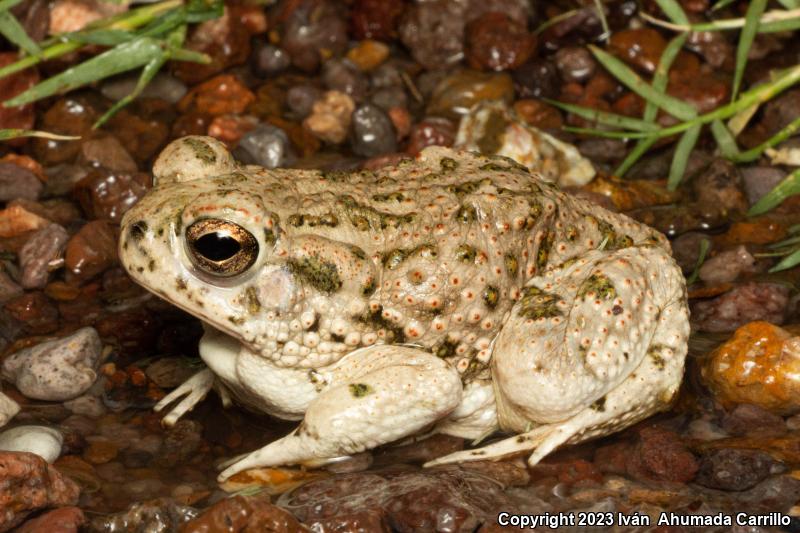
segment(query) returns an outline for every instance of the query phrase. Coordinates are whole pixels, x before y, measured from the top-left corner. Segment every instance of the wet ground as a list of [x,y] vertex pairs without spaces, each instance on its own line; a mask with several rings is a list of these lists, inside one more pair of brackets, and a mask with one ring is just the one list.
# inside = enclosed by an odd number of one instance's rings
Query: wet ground
[[[770,245],[791,237],[800,219],[800,196],[791,196],[766,214],[748,218],[747,211],[796,167],[763,156],[738,167],[717,154],[710,133],[702,134],[676,191],[666,188],[676,139],[662,139],[622,178],[611,176],[633,143],[566,132],[561,127],[590,124],[547,103],[548,98],[640,118],[646,103],[601,67],[586,45],[597,42],[649,80],[672,34],[643,22],[640,10],[662,17],[654,2],[605,1],[608,42],[594,3],[509,0],[404,2],[399,0],[283,0],[270,7],[228,1],[224,16],[191,28],[186,46],[212,56],[211,65],[169,63],[141,97],[96,131],[91,125],[136,82],[128,74],[23,107],[0,110],[0,125],[82,136],[78,142],[20,138],[0,145],[0,342],[4,393],[22,408],[2,431],[21,426],[46,426],[35,439],[54,460],[51,466],[34,456],[0,451],[0,532],[26,522],[18,531],[305,531],[496,531],[500,512],[575,518],[566,530],[767,532],[800,530],[800,419],[798,267],[770,273],[777,260]],[[673,409],[608,438],[560,450],[532,469],[519,460],[421,470],[424,461],[471,445],[461,439],[441,437],[379,449],[317,471],[275,469],[239,476],[221,488],[216,481],[218,463],[285,435],[294,426],[235,407],[225,409],[213,394],[171,429],[164,428],[152,405],[202,367],[196,348],[202,329],[197,320],[135,286],[118,264],[116,246],[121,215],[150,189],[152,160],[171,139],[190,134],[212,135],[226,142],[240,160],[261,165],[344,170],[388,165],[434,144],[453,146],[462,115],[482,100],[504,100],[522,122],[574,145],[598,172],[592,179],[566,184],[569,191],[653,226],[670,236],[675,257],[692,283],[689,288],[693,330],[684,384]],[[667,92],[704,113],[728,103],[735,66],[736,34],[692,33],[670,72]],[[31,36],[78,29],[90,19],[109,15],[99,3],[71,0],[26,0],[14,11]],[[800,43],[794,32],[759,34],[751,48],[743,88],[765,81],[771,70],[797,65]],[[790,89],[760,108],[737,139],[743,150],[759,145],[800,116],[800,89]],[[95,52],[91,49],[0,80],[0,97],[4,100]],[[699,22],[712,16],[705,0],[680,0],[682,8]],[[713,17],[742,17],[748,3],[734,2]],[[791,137],[775,147],[791,152],[798,140]],[[676,512],[673,523],[657,524],[662,512]],[[0,54],[0,65],[17,57],[10,51]]]

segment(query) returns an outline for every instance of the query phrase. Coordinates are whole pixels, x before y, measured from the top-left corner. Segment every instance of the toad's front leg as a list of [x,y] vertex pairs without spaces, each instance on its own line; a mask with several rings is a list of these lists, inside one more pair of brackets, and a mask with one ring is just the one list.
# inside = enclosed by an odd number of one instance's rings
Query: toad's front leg
[[413,348],[387,345],[362,348],[346,356],[330,372],[330,384],[311,402],[299,427],[290,434],[248,455],[222,472],[218,479],[222,481],[239,472],[250,468],[314,462],[360,452],[413,434],[444,417],[456,408],[461,401],[462,386],[458,373],[444,361],[428,352]]

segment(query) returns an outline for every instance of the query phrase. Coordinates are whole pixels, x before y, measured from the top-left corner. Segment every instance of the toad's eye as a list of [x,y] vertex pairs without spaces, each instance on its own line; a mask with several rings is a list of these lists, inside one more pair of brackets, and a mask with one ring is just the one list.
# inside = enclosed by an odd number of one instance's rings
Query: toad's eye
[[186,240],[189,254],[195,266],[206,273],[216,276],[227,277],[241,274],[251,267],[255,261],[259,250],[258,243],[254,236],[244,228],[235,223],[220,219],[202,219],[191,224],[186,230]]

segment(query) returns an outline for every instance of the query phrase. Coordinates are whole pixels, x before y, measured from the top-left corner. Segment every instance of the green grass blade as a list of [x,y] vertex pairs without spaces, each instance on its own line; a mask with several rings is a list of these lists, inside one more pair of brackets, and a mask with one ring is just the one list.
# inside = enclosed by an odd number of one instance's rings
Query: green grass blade
[[24,0],[0,0],[0,12],[6,12],[22,2]]
[[667,184],[669,190],[675,190],[681,182],[688,163],[688,159],[698,139],[701,128],[700,124],[690,127],[682,136],[676,147],[674,156],[672,161]]
[[562,127],[563,131],[579,134],[606,138],[626,140],[648,138],[653,138],[653,135],[643,132],[619,131],[602,130],[591,128],[584,128],[568,126]]
[[0,68],[0,79],[33,66],[43,61],[55,58],[79,49],[82,45],[79,43],[67,42],[69,43],[57,43],[47,48],[43,49],[41,54],[37,56],[31,56],[25,57],[15,62]]
[[144,67],[137,84],[131,92],[123,98],[118,101],[105,113],[97,121],[93,126],[93,130],[99,128],[109,119],[121,109],[138,97],[157,73],[167,60],[167,55],[163,52],[159,57],[155,58]]
[[783,7],[790,10],[792,9],[796,9],[800,8],[800,0],[777,0]]
[[68,91],[92,82],[118,74],[147,64],[162,53],[162,47],[160,42],[153,39],[144,38],[133,42],[120,45],[107,51],[38,84],[4,103],[6,107],[21,105],[42,99],[57,93]]
[[759,145],[749,150],[737,154],[730,158],[734,162],[739,163],[756,161],[762,155],[764,151],[782,142],[792,136],[800,130],[800,117],[798,117],[774,135]]
[[768,271],[770,272],[776,272],[792,268],[800,264],[800,249],[793,252],[785,257],[777,264]]
[[590,45],[589,48],[601,64],[622,83],[646,100],[650,101],[670,114],[682,120],[689,120],[696,117],[697,113],[694,107],[655,89],[648,84],[619,59],[614,56],[595,46]]
[[800,29],[800,17],[796,18],[769,22],[765,22],[760,25],[759,30],[762,33],[772,33],[793,31],[799,29]]
[[656,2],[662,10],[674,23],[683,25],[685,24],[689,24],[689,19],[680,5],[676,0],[656,0]]
[[800,194],[800,168],[791,173],[774,188],[757,202],[748,212],[748,216],[755,216],[763,214],[778,206],[789,197],[796,194]]
[[614,171],[614,175],[621,177],[648,151],[657,140],[657,138],[649,138],[645,139],[639,139],[637,143],[632,150],[628,153],[626,157]]
[[720,120],[714,120],[711,124],[711,131],[719,147],[721,152],[726,158],[731,159],[739,155],[739,150],[735,139],[724,123]]
[[[672,64],[677,56],[688,37],[688,34],[681,34],[670,41],[663,51],[654,75],[652,85],[654,90],[664,93],[668,82],[668,74]],[[656,141],[656,137],[647,139],[640,139],[635,146],[627,155],[625,159],[615,170],[615,175],[622,176],[639,160]],[[654,122],[657,116],[658,108],[654,103],[647,101],[643,115],[643,120],[647,122]]]
[[37,130],[11,129],[0,129],[0,141],[26,137],[36,137],[54,140],[76,140],[81,138],[78,136],[61,135]]
[[538,26],[536,28],[532,33],[536,36],[548,28],[564,20],[566,20],[582,12],[582,9],[573,9],[557,15],[548,19]]
[[606,17],[605,12],[604,6],[601,0],[594,0],[596,12],[598,17],[600,21],[603,32],[597,39],[605,41],[611,36],[611,31]]
[[731,101],[735,101],[738,95],[747,61],[747,56],[758,31],[760,19],[766,8],[767,0],[751,0],[745,16],[745,24],[740,35],[736,53],[736,63],[731,97]]
[[689,278],[686,279],[686,284],[691,285],[696,282],[699,276],[699,271],[704,262],[709,249],[710,249],[710,239],[701,239],[700,244],[699,255],[692,273]]
[[755,104],[735,114],[728,122],[727,126],[729,130],[735,136],[737,136],[741,133],[758,110],[759,105]]
[[783,240],[779,242],[768,245],[767,246],[768,249],[777,249],[790,247],[795,245],[800,244],[800,236],[791,237]]
[[659,129],[657,125],[642,120],[600,110],[548,99],[545,99],[546,102],[568,112],[594,122],[608,126],[620,128],[624,128],[637,131],[654,131]]
[[76,32],[65,35],[64,38],[70,41],[86,45],[91,44],[105,46],[114,46],[128,42],[136,38],[136,35],[126,30],[108,29],[99,29],[86,32]]
[[736,0],[720,0],[712,7],[711,11],[717,11],[730,5],[736,2]]
[[39,55],[41,51],[40,47],[29,37],[21,25],[11,13],[7,12],[0,12],[0,32],[6,39],[30,55]]

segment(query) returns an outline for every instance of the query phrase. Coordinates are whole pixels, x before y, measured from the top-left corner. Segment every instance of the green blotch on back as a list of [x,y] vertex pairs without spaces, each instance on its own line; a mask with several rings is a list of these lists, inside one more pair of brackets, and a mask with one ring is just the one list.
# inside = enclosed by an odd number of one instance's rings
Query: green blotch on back
[[556,305],[562,300],[558,295],[544,291],[538,287],[532,286],[522,288],[522,295],[519,301],[520,308],[518,314],[523,317],[532,319],[547,318],[564,315]]
[[288,262],[289,267],[293,273],[303,281],[320,291],[328,294],[338,291],[342,286],[342,281],[335,263],[323,260],[318,255],[313,255],[295,259]]
[[209,165],[216,163],[217,159],[217,156],[215,152],[208,144],[201,140],[189,137],[189,138],[184,139],[184,143],[191,149],[195,157],[203,163]]
[[585,298],[589,293],[593,293],[597,299],[612,299],[616,297],[617,293],[613,284],[609,278],[603,274],[599,273],[594,273],[582,283],[578,290],[577,297],[580,298]]
[[349,384],[349,389],[352,396],[356,398],[361,398],[373,393],[374,389],[367,384],[361,383],[357,383],[353,384]]
[[658,370],[664,370],[666,365],[666,361],[662,355],[662,351],[668,347],[661,344],[653,344],[648,348],[647,352],[647,356],[651,357],[654,365]]
[[451,171],[457,169],[459,165],[457,161],[452,158],[448,157],[443,157],[440,161],[440,166],[442,171]]

